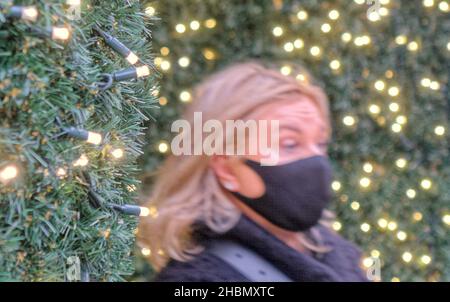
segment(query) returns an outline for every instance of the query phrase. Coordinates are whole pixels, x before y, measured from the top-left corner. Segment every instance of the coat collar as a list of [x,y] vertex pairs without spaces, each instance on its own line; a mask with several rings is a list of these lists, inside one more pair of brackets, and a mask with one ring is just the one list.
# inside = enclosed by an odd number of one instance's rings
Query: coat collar
[[323,244],[330,248],[329,252],[313,256],[301,253],[293,249],[258,225],[246,216],[243,213],[237,224],[230,230],[222,234],[218,234],[203,226],[199,228],[196,232],[202,239],[213,238],[225,238],[233,240],[252,249],[276,266],[294,281],[367,281],[359,265],[361,254],[360,250],[354,245],[325,227],[319,226],[318,228],[323,240]]

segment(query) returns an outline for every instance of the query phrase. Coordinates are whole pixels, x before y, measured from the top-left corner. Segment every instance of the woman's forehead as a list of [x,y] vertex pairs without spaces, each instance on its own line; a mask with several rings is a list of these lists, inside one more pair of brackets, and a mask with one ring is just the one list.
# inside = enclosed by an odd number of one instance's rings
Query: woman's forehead
[[256,109],[252,115],[252,117],[259,119],[266,119],[270,120],[279,118],[280,119],[292,117],[293,118],[308,118],[308,117],[320,115],[320,110],[312,100],[305,96],[304,97],[300,97],[294,100],[290,100],[273,102],[268,103],[263,105]]

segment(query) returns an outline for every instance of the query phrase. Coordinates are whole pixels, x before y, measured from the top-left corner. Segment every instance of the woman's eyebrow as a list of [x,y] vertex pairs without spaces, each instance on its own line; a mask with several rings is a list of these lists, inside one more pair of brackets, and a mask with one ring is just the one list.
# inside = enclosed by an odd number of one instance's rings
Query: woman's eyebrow
[[301,127],[293,125],[294,124],[280,123],[280,130],[284,129],[286,130],[290,130],[295,132],[299,132],[301,133],[304,131],[301,128]]

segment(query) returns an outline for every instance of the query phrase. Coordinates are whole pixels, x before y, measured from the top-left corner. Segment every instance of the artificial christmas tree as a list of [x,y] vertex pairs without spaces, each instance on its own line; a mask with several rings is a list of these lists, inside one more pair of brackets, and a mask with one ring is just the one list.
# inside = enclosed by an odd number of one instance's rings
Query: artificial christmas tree
[[375,1],[353,0],[328,1],[308,0],[221,1],[215,0],[164,0],[150,4],[146,11],[159,15],[163,21],[153,34],[160,53],[155,62],[164,75],[159,101],[162,108],[156,117],[160,122],[148,136],[151,141],[143,161],[151,173],[169,150],[171,120],[175,120],[185,104],[191,101],[191,89],[207,75],[233,62],[250,58],[266,59],[271,62],[279,62],[280,73],[305,81],[311,80],[304,74],[295,72],[291,63],[302,63],[320,81],[329,96],[333,119],[334,139],[329,153],[335,164],[335,180],[333,185],[336,195],[334,207],[338,219],[333,226],[335,230],[361,246],[365,254],[364,265],[371,266],[375,258],[380,260],[382,281],[450,281],[450,186],[449,145],[448,141],[450,105],[449,85],[450,31],[449,4],[447,0],[385,0]]
[[143,122],[149,120],[155,104],[155,76],[151,59],[149,23],[152,19],[139,1],[79,1],[0,1],[0,14],[0,280],[46,281],[51,280],[91,280],[110,281],[121,280],[134,271],[132,251],[137,218],[127,214],[146,215],[146,209],[132,206],[137,185],[138,166],[135,159],[141,154]]

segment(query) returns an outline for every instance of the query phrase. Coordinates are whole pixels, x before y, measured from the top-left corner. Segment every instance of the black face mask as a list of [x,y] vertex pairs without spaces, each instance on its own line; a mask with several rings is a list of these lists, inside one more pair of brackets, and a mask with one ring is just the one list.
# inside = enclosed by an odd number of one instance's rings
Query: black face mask
[[261,177],[265,185],[266,189],[264,195],[254,199],[243,196],[236,192],[230,192],[251,208],[274,224],[284,229],[292,231],[303,231],[308,229],[318,223],[324,209],[328,204],[331,198],[331,194],[332,168],[327,158],[322,156],[316,156],[299,160],[286,164],[275,166],[263,166],[259,163],[247,159],[245,163]]

